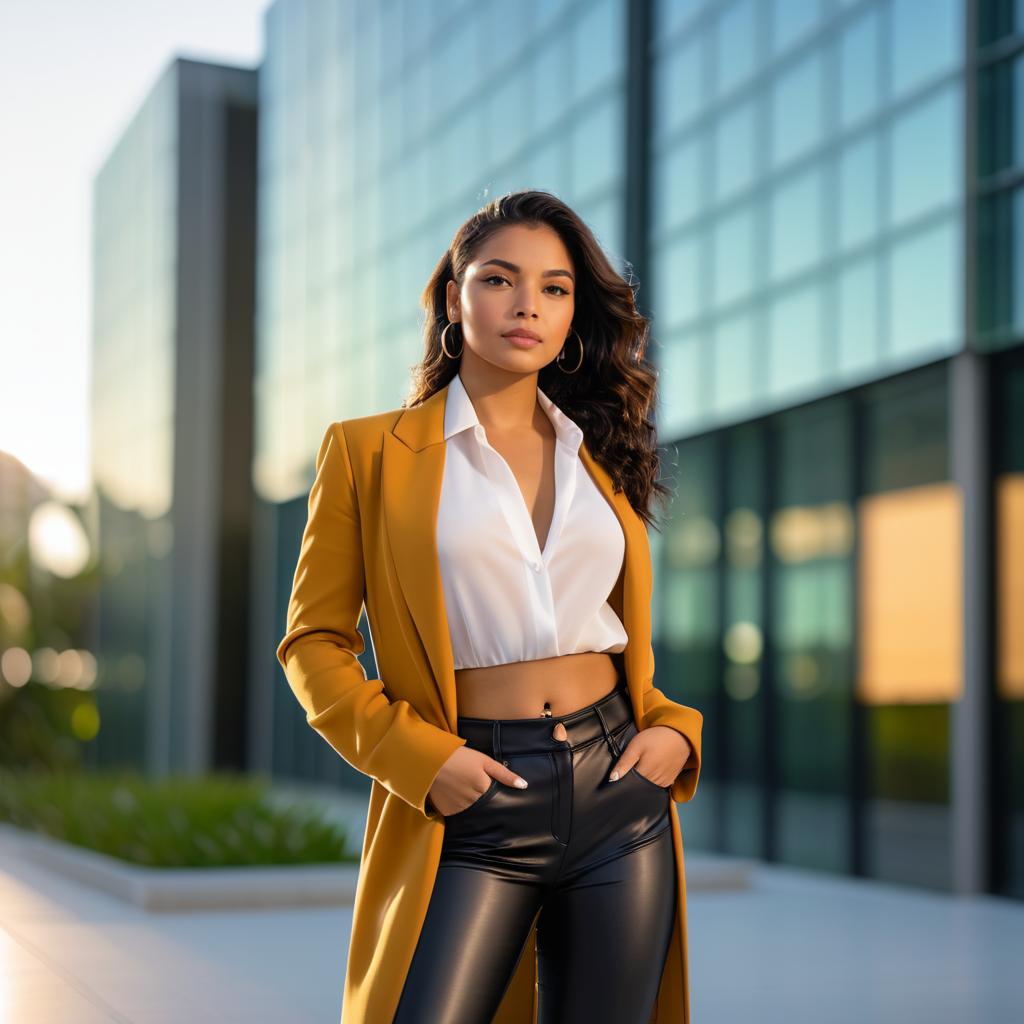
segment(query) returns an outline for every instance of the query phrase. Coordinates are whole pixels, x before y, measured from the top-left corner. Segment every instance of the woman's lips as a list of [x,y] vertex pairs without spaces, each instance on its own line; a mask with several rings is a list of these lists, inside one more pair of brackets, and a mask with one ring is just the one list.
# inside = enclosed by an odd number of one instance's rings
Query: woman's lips
[[539,340],[522,335],[512,334],[510,335],[504,335],[507,341],[520,348],[531,348],[541,344]]

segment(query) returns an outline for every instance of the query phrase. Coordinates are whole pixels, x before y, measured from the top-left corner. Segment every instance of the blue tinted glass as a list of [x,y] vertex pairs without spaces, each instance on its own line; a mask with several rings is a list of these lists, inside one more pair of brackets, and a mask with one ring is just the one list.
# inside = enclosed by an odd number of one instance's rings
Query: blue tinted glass
[[877,9],[872,9],[845,27],[839,41],[840,79],[839,88],[840,122],[844,128],[875,112],[880,100],[879,59],[881,48],[881,20]]
[[701,372],[705,352],[702,333],[689,333],[683,336],[668,338],[656,352],[659,369],[657,427],[660,437],[668,438],[683,431],[702,417],[707,390],[703,383]]
[[961,121],[960,87],[957,83],[900,115],[892,124],[890,187],[889,201],[891,222],[897,224],[936,206],[956,201],[960,196],[962,184]]
[[653,171],[654,185],[654,200],[652,210],[652,230],[655,235],[668,231],[694,217],[699,212],[701,177],[700,160],[700,138],[691,138],[686,142],[675,146],[667,153],[655,159]]
[[818,24],[824,12],[824,0],[774,0],[771,10],[772,16],[772,40],[774,50],[777,54],[802,38]]
[[838,290],[838,365],[843,372],[850,372],[862,369],[868,370],[877,364],[880,352],[878,317],[878,270],[875,258],[871,257],[858,261],[843,269],[839,277]]
[[754,207],[748,203],[718,220],[713,227],[714,251],[712,289],[715,305],[723,305],[732,302],[746,294],[753,288],[754,280],[755,217]]
[[567,41],[561,36],[553,37],[538,45],[532,67],[532,104],[531,127],[534,132],[540,133],[566,114],[568,105],[565,98],[569,87],[568,71],[569,67]]
[[693,119],[701,108],[703,97],[702,81],[705,53],[702,40],[696,39],[664,55],[658,62],[655,70],[652,120],[656,137],[663,138]]
[[750,311],[746,310],[736,315],[724,318],[716,324],[712,333],[712,407],[717,413],[737,412],[755,397],[755,370],[759,362],[755,347],[757,335],[754,318]]
[[702,291],[700,279],[699,244],[695,234],[687,234],[661,250],[654,258],[654,301],[662,329],[669,328],[693,318],[700,311]]
[[654,7],[654,29],[657,38],[662,38],[682,28],[705,4],[705,0],[655,0]]
[[533,145],[529,147],[526,158],[526,164],[524,177],[529,187],[553,191],[560,194],[568,188],[568,138],[564,135],[556,135],[542,145]]
[[715,160],[715,171],[713,179],[715,200],[721,201],[751,184],[758,169],[756,140],[759,126],[756,116],[758,102],[756,98],[722,114],[714,124]]
[[724,95],[748,79],[756,68],[757,41],[756,32],[756,16],[753,0],[738,0],[723,10],[717,21],[714,38],[716,48],[717,94]]
[[771,393],[776,396],[813,384],[820,378],[822,369],[821,318],[821,286],[816,282],[794,292],[787,292],[774,298],[768,311],[768,386]]
[[822,173],[820,167],[814,166],[779,186],[770,200],[770,276],[776,280],[809,267],[822,258]]
[[622,0],[590,0],[571,21],[573,90],[572,99],[577,100],[620,75],[623,69],[625,57],[625,10]]
[[822,325],[820,284],[816,281],[795,291],[789,291],[774,298],[769,308],[768,325],[769,351],[769,390],[772,395],[777,396],[812,384],[819,380],[822,372]]
[[620,273],[624,272],[625,268],[622,264],[622,228],[621,205],[617,195],[613,193],[598,200],[591,202],[582,202],[576,207],[583,218],[590,227],[599,242]]
[[849,248],[870,239],[878,233],[880,225],[878,171],[879,149],[876,136],[868,135],[845,147],[839,156],[838,179],[838,232],[840,248]]
[[779,76],[772,88],[772,166],[776,167],[788,160],[801,154],[819,143],[823,133],[823,57],[821,52],[815,51]]
[[577,117],[571,125],[571,175],[573,194],[582,199],[598,189],[611,185],[621,177],[625,135],[622,95],[617,93]]
[[1018,334],[1024,331],[1024,188],[1017,188],[1013,194],[1013,236],[1009,272],[1012,286],[1010,290],[1010,294],[1013,307],[1011,312],[1013,327]]
[[487,138],[486,158],[492,164],[506,161],[523,149],[529,139],[531,126],[528,120],[530,109],[527,99],[530,91],[530,78],[532,69],[528,63],[523,63],[499,78],[491,81],[477,94],[472,97],[472,102],[484,104],[485,127]]
[[962,305],[961,233],[958,219],[950,218],[894,245],[891,255],[889,283],[889,352],[901,355],[920,355],[952,351],[962,333],[961,319]]
[[963,38],[963,0],[929,0],[925,6],[918,0],[891,0],[891,52],[893,97],[896,97],[930,79],[962,64]]

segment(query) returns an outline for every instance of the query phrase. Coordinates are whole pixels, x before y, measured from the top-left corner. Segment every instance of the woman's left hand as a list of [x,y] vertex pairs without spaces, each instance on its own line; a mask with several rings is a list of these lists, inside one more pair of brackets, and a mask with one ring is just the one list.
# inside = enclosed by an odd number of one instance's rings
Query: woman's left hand
[[635,766],[643,777],[659,786],[667,787],[675,781],[691,753],[693,747],[683,734],[667,726],[652,726],[637,733],[628,744],[613,767],[609,780],[615,781]]

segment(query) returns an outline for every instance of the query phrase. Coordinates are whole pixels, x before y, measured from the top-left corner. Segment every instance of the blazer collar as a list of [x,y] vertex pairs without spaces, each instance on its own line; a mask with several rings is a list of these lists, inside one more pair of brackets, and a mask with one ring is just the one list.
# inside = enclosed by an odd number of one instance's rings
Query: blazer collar
[[[437,688],[450,730],[457,731],[456,689],[453,658],[436,542],[436,527],[446,451],[444,440],[444,411],[450,384],[445,386],[418,405],[403,410],[389,432],[384,433],[381,470],[382,516],[395,579],[407,606],[432,675],[431,684]],[[615,491],[611,476],[596,462],[583,439],[579,448],[580,459],[619,518],[625,540],[621,607],[616,607],[629,638],[622,656],[637,722],[642,719],[644,676],[649,670],[651,571],[647,528],[622,491]]]

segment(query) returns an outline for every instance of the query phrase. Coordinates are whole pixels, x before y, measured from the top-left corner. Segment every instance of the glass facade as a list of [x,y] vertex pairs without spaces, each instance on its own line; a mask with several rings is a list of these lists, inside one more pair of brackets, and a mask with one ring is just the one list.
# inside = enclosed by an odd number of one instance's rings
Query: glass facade
[[247,661],[249,522],[252,511],[251,477],[253,249],[255,201],[256,76],[254,70],[174,58],[158,78],[98,172],[93,183],[92,457],[91,538],[101,564],[95,622],[100,730],[89,751],[97,764],[152,770],[199,770],[222,761],[238,763],[244,752],[244,723],[235,708],[247,682]]
[[994,583],[995,598],[993,671],[995,694],[993,721],[995,837],[995,891],[1024,900],[1024,351],[1021,347],[1005,352],[996,364],[994,376],[998,383],[994,389],[993,544],[998,555]]
[[978,210],[978,223],[972,255],[977,265],[977,309],[974,321],[975,343],[982,351],[996,351],[1016,344],[1024,331],[1024,54],[1020,45],[1024,36],[1024,5],[1016,0],[991,0],[979,6],[977,59],[978,63],[977,100],[975,109]]
[[625,5],[621,0],[516,3],[514,33],[508,34],[509,6],[478,2],[435,4],[412,0],[320,4],[279,0],[265,14],[265,56],[260,78],[261,103],[256,472],[257,490],[269,502],[290,498],[307,486],[311,455],[328,421],[399,406],[419,348],[422,318],[417,299],[441,252],[469,211],[503,191],[534,185],[568,196],[612,254],[621,251],[623,237]]
[[[676,495],[661,532],[652,532],[658,686],[705,713],[701,797],[682,810],[688,846],[945,890],[968,887],[957,861],[964,800],[988,801],[989,790],[959,796],[965,754],[981,752],[994,796],[987,888],[1024,897],[1024,646],[1024,490],[1021,244],[1021,3],[1010,0],[929,0],[924,18],[919,0],[597,0],[527,0],[510,9],[496,3],[321,5],[279,0],[268,10],[261,96],[256,486],[276,519],[275,623],[283,623],[316,447],[326,422],[397,407],[421,347],[418,294],[457,225],[488,196],[528,186],[556,191],[591,223],[619,266],[636,263],[661,380],[657,418],[664,476]],[[266,765],[278,773],[364,785],[326,745],[316,744],[280,677],[266,678],[272,717]],[[962,467],[985,463],[992,541],[981,570],[965,561],[975,514]],[[972,674],[969,603],[991,576],[993,670]],[[993,735],[963,738],[963,696],[981,689]],[[992,393],[973,405],[959,399],[965,369],[979,368]],[[636,113],[650,130],[639,164],[623,143]],[[638,165],[644,202],[627,204],[623,186]]]
[[963,0],[937,0],[923,19],[916,0],[878,0],[858,3],[778,2],[678,3],[656,2],[652,114],[652,201],[649,230],[655,308],[663,375],[659,430],[669,436],[692,433],[801,402],[941,357],[961,348],[963,311]]
[[153,697],[154,678],[167,654],[153,625],[164,620],[170,599],[167,563],[173,540],[172,518],[177,270],[178,180],[178,76],[173,67],[156,83],[95,178],[93,192],[93,250],[91,419],[93,488],[91,526],[93,549],[100,551],[102,582],[97,616],[98,702],[103,728],[92,750],[101,763],[143,765],[153,739],[144,726]]
[[702,773],[703,799],[686,810],[690,840],[732,853],[841,872],[861,872],[889,880],[949,887],[949,712],[960,691],[960,511],[956,488],[949,482],[946,368],[938,364],[674,444],[676,499],[661,554],[658,665],[704,711],[707,742]]

